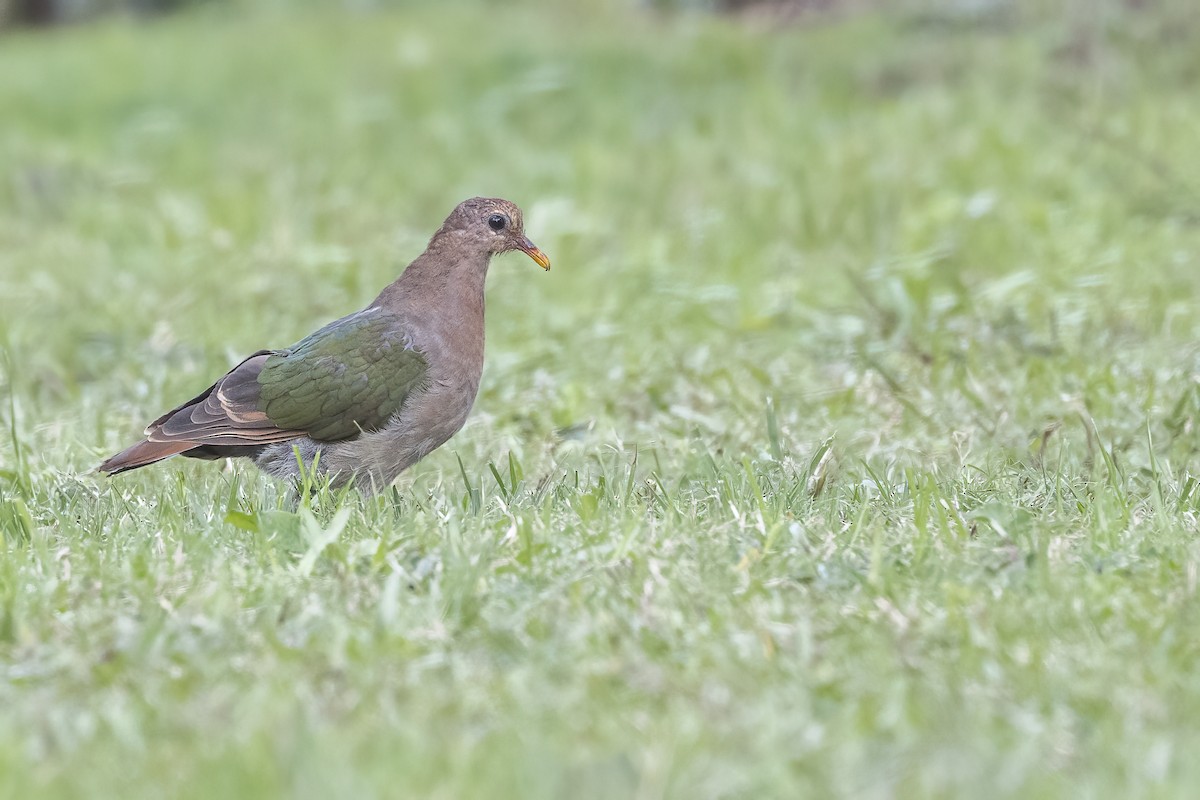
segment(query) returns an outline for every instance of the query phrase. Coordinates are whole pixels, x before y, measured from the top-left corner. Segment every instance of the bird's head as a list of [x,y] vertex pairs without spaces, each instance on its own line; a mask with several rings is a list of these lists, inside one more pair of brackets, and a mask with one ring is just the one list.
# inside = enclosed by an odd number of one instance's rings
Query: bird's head
[[462,202],[446,220],[439,233],[454,233],[468,246],[490,254],[498,254],[515,250],[521,250],[546,271],[550,269],[550,259],[525,236],[521,210],[513,203],[504,199],[476,197]]

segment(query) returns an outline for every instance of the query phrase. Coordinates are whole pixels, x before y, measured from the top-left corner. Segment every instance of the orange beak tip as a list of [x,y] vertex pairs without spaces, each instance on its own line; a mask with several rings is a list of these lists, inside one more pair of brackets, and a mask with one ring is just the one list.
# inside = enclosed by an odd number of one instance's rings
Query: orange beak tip
[[531,258],[531,259],[545,270],[549,271],[551,264],[550,259],[537,247],[530,241],[527,238],[519,248]]

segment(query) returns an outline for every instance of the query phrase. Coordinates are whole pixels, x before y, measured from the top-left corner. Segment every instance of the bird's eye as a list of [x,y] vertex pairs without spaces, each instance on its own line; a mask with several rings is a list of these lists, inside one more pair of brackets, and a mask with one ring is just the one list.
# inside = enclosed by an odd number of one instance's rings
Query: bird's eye
[[508,222],[507,218],[501,214],[493,214],[488,219],[489,226],[495,231],[499,231],[504,229]]

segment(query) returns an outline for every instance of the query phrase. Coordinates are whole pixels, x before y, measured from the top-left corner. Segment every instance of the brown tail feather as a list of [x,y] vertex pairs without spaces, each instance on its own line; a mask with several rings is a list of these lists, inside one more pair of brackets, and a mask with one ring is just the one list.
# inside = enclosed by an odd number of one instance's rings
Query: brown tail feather
[[97,467],[98,471],[111,475],[145,466],[197,447],[197,443],[187,441],[157,442],[146,440],[138,443],[110,457]]

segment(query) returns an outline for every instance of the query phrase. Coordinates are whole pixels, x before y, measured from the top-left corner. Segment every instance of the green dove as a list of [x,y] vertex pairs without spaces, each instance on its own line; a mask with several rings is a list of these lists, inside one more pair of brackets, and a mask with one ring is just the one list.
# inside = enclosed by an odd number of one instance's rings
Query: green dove
[[313,467],[336,487],[351,483],[364,492],[379,490],[461,429],[474,402],[482,374],[484,350],[484,284],[492,255],[520,249],[548,271],[550,260],[525,236],[520,208],[502,198],[474,198],[461,203],[433,236],[424,252],[365,309],[331,322],[287,349],[256,351],[198,396],[161,416],[147,427],[144,440],[107,459],[97,469],[112,475],[178,455],[206,459],[243,456],[274,477],[293,479]]

